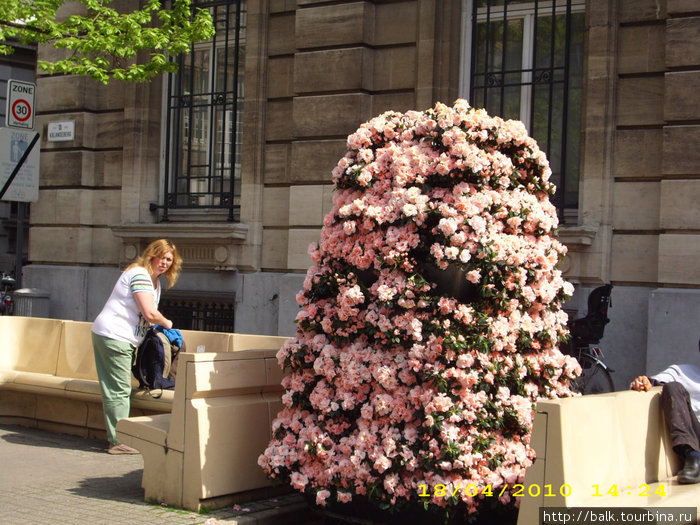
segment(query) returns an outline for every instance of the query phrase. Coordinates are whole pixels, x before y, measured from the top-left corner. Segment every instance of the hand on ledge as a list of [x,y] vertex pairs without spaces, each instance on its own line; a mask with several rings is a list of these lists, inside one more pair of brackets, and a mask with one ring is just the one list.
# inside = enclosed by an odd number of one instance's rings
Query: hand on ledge
[[631,385],[631,389],[637,391],[649,391],[652,387],[651,382],[647,376],[641,375],[634,379]]

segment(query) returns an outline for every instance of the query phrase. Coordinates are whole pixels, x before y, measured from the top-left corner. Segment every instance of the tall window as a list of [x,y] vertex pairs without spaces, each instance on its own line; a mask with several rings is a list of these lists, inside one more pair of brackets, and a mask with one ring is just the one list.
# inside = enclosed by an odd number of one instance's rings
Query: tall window
[[578,204],[578,194],[581,146],[581,117],[583,86],[583,38],[585,26],[585,0],[472,0],[471,31],[470,104],[475,107],[483,107],[491,114],[522,121],[543,150],[547,153],[557,190],[554,200],[562,219],[574,214]]
[[237,220],[240,203],[241,168],[240,161],[241,125],[243,98],[243,70],[246,35],[246,13],[244,0],[224,0],[214,1],[194,0],[192,6],[209,9],[216,25],[216,34],[211,41],[194,45],[189,55],[180,56],[178,73],[169,76],[167,99],[167,131],[166,140],[164,220],[168,220],[168,211],[174,209],[220,209],[228,211],[228,221]]

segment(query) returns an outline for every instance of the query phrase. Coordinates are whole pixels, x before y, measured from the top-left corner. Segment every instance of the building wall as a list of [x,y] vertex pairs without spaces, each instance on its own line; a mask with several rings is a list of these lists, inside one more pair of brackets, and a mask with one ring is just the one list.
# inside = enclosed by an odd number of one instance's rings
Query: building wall
[[[616,72],[614,138],[612,146],[612,229],[610,277],[621,295],[635,295],[630,291],[645,290],[647,302],[645,360],[635,360],[635,369],[656,373],[672,362],[697,361],[697,342],[700,337],[700,267],[697,256],[700,250],[700,188],[699,121],[700,53],[698,44],[700,36],[700,18],[693,2],[672,0],[662,1],[619,1],[615,56]],[[615,350],[620,354],[617,369],[623,371],[630,347],[635,354],[635,348],[621,339]],[[636,326],[644,327],[644,309]]]
[[[40,123],[75,118],[77,135],[74,143],[42,143],[41,199],[31,209],[30,266],[25,268],[25,279],[51,292],[52,316],[88,320],[97,314],[119,270],[153,237],[171,237],[182,250],[187,263],[177,289],[236,293],[236,331],[292,335],[297,307],[294,299],[309,264],[307,245],[318,240],[323,218],[332,203],[331,170],[345,151],[345,138],[363,122],[385,110],[426,109],[439,100],[450,104],[459,94],[462,9],[470,4],[459,0],[334,1],[312,0],[249,0],[243,146],[243,194],[240,224],[216,222],[207,217],[180,217],[161,224],[148,203],[159,202],[162,184],[161,133],[162,84],[99,86],[88,80],[65,77],[39,78]],[[588,292],[600,283],[613,282],[613,309],[602,347],[614,369],[616,385],[624,389],[635,374],[656,371],[672,360],[691,359],[698,339],[698,318],[700,233],[698,140],[699,18],[691,0],[612,0],[587,2],[584,137],[578,220],[561,225],[561,238],[570,248],[562,267],[578,290],[567,308],[584,316]]]

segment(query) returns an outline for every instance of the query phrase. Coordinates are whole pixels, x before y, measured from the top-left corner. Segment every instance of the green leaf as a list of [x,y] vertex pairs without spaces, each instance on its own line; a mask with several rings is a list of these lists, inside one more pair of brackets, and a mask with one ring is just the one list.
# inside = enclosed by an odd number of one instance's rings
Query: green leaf
[[[191,0],[175,0],[169,9],[162,7],[161,0],[148,0],[142,8],[128,12],[121,12],[111,7],[108,0],[71,0],[71,16],[63,17],[56,14],[69,0],[3,0],[0,5],[0,54],[11,54],[14,48],[7,42],[15,39],[22,43],[35,43],[72,51],[70,58],[38,61],[39,68],[50,74],[70,74],[90,77],[106,84],[112,79],[145,83],[161,73],[177,71],[177,64],[168,58],[187,52],[193,43],[209,40],[216,32],[209,10],[192,9]],[[138,58],[138,51],[149,51],[142,60]],[[76,8],[81,3],[82,9]]]

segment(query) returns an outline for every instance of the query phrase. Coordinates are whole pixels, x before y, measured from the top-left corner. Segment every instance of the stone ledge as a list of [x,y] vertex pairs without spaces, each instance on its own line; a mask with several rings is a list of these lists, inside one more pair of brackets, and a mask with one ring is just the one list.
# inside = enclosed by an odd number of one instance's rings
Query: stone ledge
[[577,225],[573,226],[560,226],[557,239],[568,247],[570,251],[582,251],[592,245],[598,231],[600,227],[591,225]]
[[183,266],[189,269],[197,269],[235,271],[241,265],[240,252],[248,237],[249,225],[241,223],[200,223],[121,224],[110,227],[113,234],[122,240],[121,262],[132,262],[153,239],[168,238],[175,243],[184,261]]

